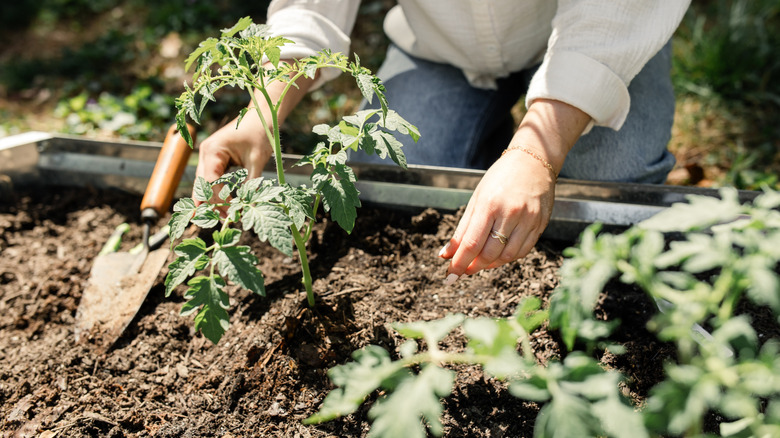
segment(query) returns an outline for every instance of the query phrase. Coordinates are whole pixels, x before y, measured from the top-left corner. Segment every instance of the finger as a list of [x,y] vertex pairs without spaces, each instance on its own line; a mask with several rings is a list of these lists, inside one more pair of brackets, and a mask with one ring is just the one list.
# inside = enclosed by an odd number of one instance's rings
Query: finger
[[472,196],[468,203],[463,215],[460,220],[451,238],[439,252],[438,257],[445,259],[451,259],[459,248],[461,240],[461,237],[468,228],[470,222],[473,215],[473,206],[476,196]]
[[463,234],[456,251],[450,261],[448,269],[448,273],[452,274],[463,275],[468,267],[472,262],[480,253],[485,245],[489,234],[493,226],[493,219],[482,215],[473,215],[469,221],[468,227]]
[[[489,233],[489,237],[485,246],[482,251],[469,266],[466,271],[466,275],[472,275],[480,270],[502,265],[515,260],[515,255],[520,248],[524,241],[523,228],[517,224],[513,224],[510,226],[504,225],[496,227]],[[496,231],[499,230],[509,229],[513,230],[508,232]],[[496,246],[499,250],[493,250]]]
[[505,252],[497,259],[487,266],[481,269],[492,269],[503,265],[523,258],[527,256],[538,241],[541,236],[543,228],[539,227],[534,227],[531,231],[526,234],[521,231],[521,227],[517,227],[510,244],[508,244]]
[[[223,151],[219,148],[211,147],[207,144],[199,149],[199,157],[198,164],[196,168],[196,176],[202,177],[209,182],[213,182],[224,174],[229,166],[230,162],[230,158],[228,154]],[[223,202],[218,195],[223,185],[216,185],[212,187],[213,191],[213,195],[209,202],[217,204]],[[220,207],[218,208],[220,215],[225,216],[228,209]],[[195,204],[199,205],[204,202],[195,200]]]

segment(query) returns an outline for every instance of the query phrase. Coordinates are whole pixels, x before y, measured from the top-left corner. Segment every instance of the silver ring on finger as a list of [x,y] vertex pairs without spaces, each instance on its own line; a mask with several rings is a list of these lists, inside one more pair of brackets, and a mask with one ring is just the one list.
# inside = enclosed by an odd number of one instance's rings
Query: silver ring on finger
[[497,239],[502,245],[506,245],[508,240],[507,236],[495,230],[491,230],[490,235],[490,237]]

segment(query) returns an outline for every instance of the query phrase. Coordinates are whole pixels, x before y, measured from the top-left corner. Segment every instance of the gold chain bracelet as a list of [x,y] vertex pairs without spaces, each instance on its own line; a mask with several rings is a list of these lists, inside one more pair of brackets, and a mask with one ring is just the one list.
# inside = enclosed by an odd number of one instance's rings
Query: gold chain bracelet
[[546,167],[549,171],[553,179],[553,182],[557,182],[557,176],[555,171],[551,164],[540,155],[536,152],[526,147],[518,145],[511,145],[502,152],[502,156],[508,152],[514,150],[519,150],[529,155],[538,161]]

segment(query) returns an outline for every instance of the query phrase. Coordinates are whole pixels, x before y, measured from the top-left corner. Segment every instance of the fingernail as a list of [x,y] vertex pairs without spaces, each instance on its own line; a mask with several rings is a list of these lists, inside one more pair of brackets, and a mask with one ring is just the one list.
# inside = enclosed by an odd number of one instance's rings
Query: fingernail
[[448,286],[454,284],[459,278],[460,277],[456,274],[452,273],[446,277],[444,284]]
[[442,257],[445,253],[449,247],[449,243],[448,243],[443,247],[442,247],[438,254],[438,257]]

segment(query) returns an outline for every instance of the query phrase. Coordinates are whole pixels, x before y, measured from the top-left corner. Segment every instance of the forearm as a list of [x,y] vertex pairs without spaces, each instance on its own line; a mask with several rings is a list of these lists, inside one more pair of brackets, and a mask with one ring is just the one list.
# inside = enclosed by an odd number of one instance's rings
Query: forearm
[[587,114],[577,108],[560,101],[548,99],[537,99],[530,106],[511,141],[509,147],[523,147],[531,149],[552,165],[556,175],[560,173],[566,156],[587,126],[591,119]]
[[[242,124],[248,122],[248,129],[254,132],[264,133],[266,125],[269,130],[273,129],[273,125],[272,106],[276,107],[276,111],[278,125],[281,126],[284,121],[287,117],[302,99],[314,83],[314,79],[301,77],[296,80],[295,85],[289,86],[286,82],[276,81],[266,85],[265,90],[265,94],[258,89],[254,93],[254,100],[247,106],[250,111],[242,122]],[[265,147],[269,149],[269,153],[273,152],[270,143],[263,142]],[[255,103],[258,105],[262,119],[254,109]],[[269,132],[269,136],[273,137],[273,132]],[[292,61],[281,61],[290,63]]]

